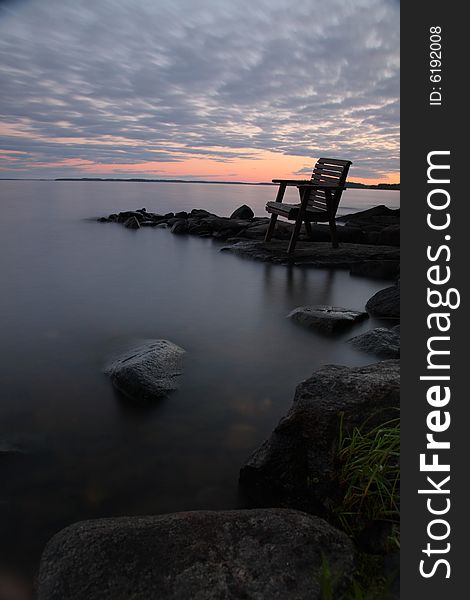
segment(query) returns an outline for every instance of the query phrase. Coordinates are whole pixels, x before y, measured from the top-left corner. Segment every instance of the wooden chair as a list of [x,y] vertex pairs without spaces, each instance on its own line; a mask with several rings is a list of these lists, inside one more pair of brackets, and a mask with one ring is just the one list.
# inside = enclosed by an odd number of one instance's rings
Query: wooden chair
[[[278,216],[295,221],[294,227],[288,248],[288,253],[293,254],[303,221],[308,234],[312,238],[311,223],[325,222],[329,223],[332,244],[334,248],[338,248],[335,217],[345,184],[351,161],[325,158],[320,158],[315,165],[310,180],[303,181],[297,180],[286,180],[274,179],[272,183],[280,183],[275,202],[267,202],[266,209],[271,215],[271,220],[264,241],[269,241],[273,234]],[[287,186],[295,186],[299,189],[300,204],[286,204],[282,202]]]

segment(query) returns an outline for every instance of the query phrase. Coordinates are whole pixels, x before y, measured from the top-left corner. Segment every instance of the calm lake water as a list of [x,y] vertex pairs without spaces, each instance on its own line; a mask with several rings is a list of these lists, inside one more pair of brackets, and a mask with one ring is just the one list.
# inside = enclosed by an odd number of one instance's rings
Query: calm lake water
[[[59,529],[77,520],[103,516],[147,514],[192,509],[232,508],[240,504],[237,489],[238,470],[248,456],[269,434],[290,405],[296,384],[325,362],[360,366],[374,360],[346,345],[346,338],[379,324],[372,318],[341,338],[329,339],[295,326],[284,317],[292,308],[304,304],[333,304],[361,310],[370,296],[388,283],[352,277],[346,272],[272,266],[217,252],[220,245],[211,240],[171,235],[168,231],[156,229],[128,230],[120,226],[96,223],[88,219],[134,207],[163,212],[199,207],[225,216],[245,202],[263,216],[265,202],[274,198],[274,187],[194,184],[0,181],[0,255],[2,287],[0,310],[2,318],[0,430],[0,449],[17,448],[22,452],[0,456],[0,563],[34,569],[45,541]],[[116,395],[102,369],[108,358],[143,338],[167,338],[187,350],[180,391],[146,409],[136,407]],[[348,190],[342,198],[342,214],[380,204],[399,206],[399,191]]]

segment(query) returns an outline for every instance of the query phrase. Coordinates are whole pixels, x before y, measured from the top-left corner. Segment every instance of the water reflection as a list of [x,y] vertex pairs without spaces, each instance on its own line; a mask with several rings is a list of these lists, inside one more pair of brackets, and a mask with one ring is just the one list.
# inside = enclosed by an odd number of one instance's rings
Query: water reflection
[[[300,297],[305,297],[308,292],[311,292],[309,284],[309,272],[311,268],[290,265],[282,266],[267,263],[263,265],[264,269],[264,290],[266,299],[269,299],[273,293],[284,295],[288,298],[295,300]],[[311,298],[310,303],[326,303],[331,293],[331,288],[334,277],[334,271],[331,269],[319,269],[317,274],[315,290],[316,297],[315,301]],[[279,271],[285,271],[285,277],[279,275]]]
[[[54,186],[50,181],[21,186],[4,186],[0,227],[0,267],[3,273],[0,312],[4,316],[2,331],[0,441],[19,445],[23,453],[1,456],[0,564],[18,564],[33,571],[44,544],[53,533],[74,521],[92,517],[156,513],[194,509],[235,507],[240,501],[237,485],[239,468],[250,454],[267,436],[290,405],[296,384],[325,362],[359,365],[371,360],[344,343],[319,336],[294,325],[285,316],[301,304],[331,304],[359,310],[384,283],[349,277],[347,272],[279,266],[252,262],[219,252],[209,240],[172,236],[165,230],[133,231],[83,220],[93,214],[105,214],[134,205],[153,211],[203,206],[226,215],[241,196],[230,196],[230,186],[225,186],[223,195],[215,187],[194,186],[189,200],[177,194],[177,186],[77,185]],[[101,370],[108,359],[139,338],[167,338],[186,349],[180,390],[161,402],[143,407],[122,400]],[[249,189],[247,203],[264,208],[266,190]],[[354,329],[354,334],[374,325],[373,320]]]

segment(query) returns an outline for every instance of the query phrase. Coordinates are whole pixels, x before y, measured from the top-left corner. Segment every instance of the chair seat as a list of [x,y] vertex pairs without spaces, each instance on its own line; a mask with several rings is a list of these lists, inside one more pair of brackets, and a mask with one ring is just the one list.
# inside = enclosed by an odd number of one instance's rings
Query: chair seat
[[[287,204],[273,201],[266,204],[267,213],[276,214],[290,220],[296,220],[300,209],[300,204]],[[309,206],[303,218],[313,222],[328,222],[329,218],[326,210],[316,209]]]

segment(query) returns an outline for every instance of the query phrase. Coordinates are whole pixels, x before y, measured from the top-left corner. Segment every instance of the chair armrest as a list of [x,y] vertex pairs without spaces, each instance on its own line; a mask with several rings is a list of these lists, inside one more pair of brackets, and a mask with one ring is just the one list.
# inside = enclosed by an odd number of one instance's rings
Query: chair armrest
[[278,183],[288,185],[297,185],[307,183],[310,181],[308,180],[298,180],[280,179],[273,179],[272,182],[274,183]]

